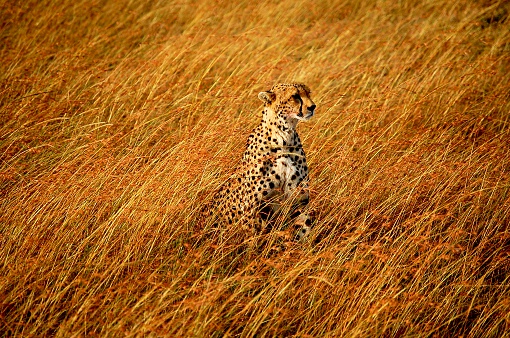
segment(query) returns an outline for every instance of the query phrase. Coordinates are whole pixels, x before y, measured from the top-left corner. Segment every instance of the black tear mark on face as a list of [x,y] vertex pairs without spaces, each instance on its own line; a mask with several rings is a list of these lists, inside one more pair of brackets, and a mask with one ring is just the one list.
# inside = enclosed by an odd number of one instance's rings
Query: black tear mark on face
[[303,105],[303,102],[299,93],[296,93],[292,95],[292,98],[297,101],[298,101],[300,106],[299,107],[299,112],[297,116],[302,117],[303,117],[303,113],[302,109]]

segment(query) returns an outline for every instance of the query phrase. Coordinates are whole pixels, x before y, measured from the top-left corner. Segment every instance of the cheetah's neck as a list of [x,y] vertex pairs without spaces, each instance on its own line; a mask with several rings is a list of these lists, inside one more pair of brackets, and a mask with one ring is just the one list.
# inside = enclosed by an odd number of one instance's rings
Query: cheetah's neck
[[268,111],[269,107],[265,107],[263,117],[261,122],[262,134],[270,137],[269,143],[271,148],[282,147],[301,147],[301,144],[296,128],[297,123],[291,123],[288,121],[281,118],[275,117],[277,114]]

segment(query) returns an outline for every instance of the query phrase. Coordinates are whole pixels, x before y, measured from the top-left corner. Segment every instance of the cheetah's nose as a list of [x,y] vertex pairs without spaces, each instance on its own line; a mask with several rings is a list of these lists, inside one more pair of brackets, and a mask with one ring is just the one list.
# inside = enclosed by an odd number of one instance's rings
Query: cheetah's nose
[[314,110],[315,110],[316,106],[316,105],[314,104],[307,108],[308,112],[309,110],[312,114]]

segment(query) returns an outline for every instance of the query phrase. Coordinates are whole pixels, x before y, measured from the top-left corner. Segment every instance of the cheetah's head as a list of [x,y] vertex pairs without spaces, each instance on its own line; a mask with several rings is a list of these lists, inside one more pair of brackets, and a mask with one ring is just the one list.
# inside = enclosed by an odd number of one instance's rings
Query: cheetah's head
[[313,116],[316,106],[310,97],[310,90],[306,85],[299,83],[293,83],[289,84],[278,84],[272,87],[271,90],[258,93],[259,99],[263,101],[265,107],[270,108],[269,111],[275,114],[274,118],[283,119],[292,124],[295,124],[299,121],[307,121]]

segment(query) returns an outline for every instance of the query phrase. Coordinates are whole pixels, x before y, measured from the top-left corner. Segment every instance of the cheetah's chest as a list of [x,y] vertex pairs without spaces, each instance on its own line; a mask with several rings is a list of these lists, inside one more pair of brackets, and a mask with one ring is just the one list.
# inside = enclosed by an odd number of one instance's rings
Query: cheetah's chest
[[287,155],[277,158],[276,162],[276,166],[275,171],[279,174],[280,178],[279,186],[284,192],[288,192],[306,178],[308,174],[307,170],[305,170],[306,164],[304,157],[296,154],[294,155]]

